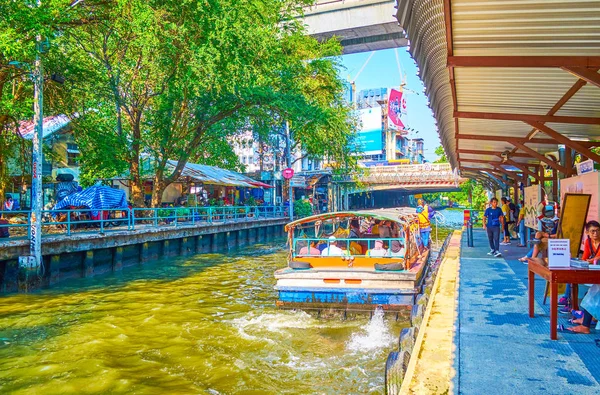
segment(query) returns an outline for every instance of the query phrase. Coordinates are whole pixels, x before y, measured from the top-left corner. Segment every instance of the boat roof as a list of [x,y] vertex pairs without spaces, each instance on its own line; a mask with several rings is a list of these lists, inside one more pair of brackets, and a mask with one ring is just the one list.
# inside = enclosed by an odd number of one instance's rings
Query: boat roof
[[285,227],[286,231],[299,225],[307,223],[332,219],[337,218],[353,218],[357,217],[372,218],[382,220],[387,220],[400,223],[403,222],[400,216],[415,214],[416,210],[412,208],[402,208],[398,209],[386,209],[366,211],[344,211],[324,213],[302,218],[289,223]]

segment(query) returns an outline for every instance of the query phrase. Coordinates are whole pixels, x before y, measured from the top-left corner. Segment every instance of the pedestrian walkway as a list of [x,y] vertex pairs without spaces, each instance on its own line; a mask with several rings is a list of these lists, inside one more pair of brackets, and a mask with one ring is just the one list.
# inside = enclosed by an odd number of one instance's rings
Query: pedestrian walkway
[[[454,282],[449,270],[454,268],[453,257],[446,257],[440,269],[440,277],[433,291],[430,303],[431,315],[425,319],[421,328],[423,341],[413,353],[419,357],[409,367],[402,392],[412,394],[437,393],[443,388],[439,380],[431,377],[431,372],[437,370],[436,377],[449,377],[452,382],[448,392],[458,394],[600,394],[600,349],[594,340],[600,339],[600,329],[589,335],[560,333],[557,341],[549,340],[549,302],[543,305],[544,280],[536,276],[535,318],[528,317],[527,266],[517,260],[527,252],[527,248],[517,247],[515,242],[509,246],[500,246],[503,257],[495,258],[487,255],[489,247],[484,230],[474,230],[474,247],[468,247],[465,232],[460,243],[460,261],[458,267],[458,281],[453,293],[443,282]],[[443,340],[439,345],[438,355],[432,358],[428,350],[432,345],[427,343],[428,339],[434,342],[445,331],[453,334],[454,352],[449,354]],[[559,317],[559,322],[568,327],[567,316]],[[427,367],[419,369],[419,365]]]
[[[502,258],[493,258],[485,254],[489,251],[486,233],[482,231],[474,231],[474,247],[467,247],[466,236],[462,239],[458,296],[458,310],[455,339],[456,353],[454,365],[457,371],[454,380],[455,393],[478,394],[490,391],[501,394],[519,393],[600,394],[600,349],[595,344],[595,339],[600,338],[600,334],[582,335],[560,333],[558,341],[549,340],[549,302],[542,304],[545,281],[536,277],[535,318],[528,317],[527,278],[527,266],[517,260],[528,251],[515,242],[510,246],[501,246]],[[559,323],[568,325],[566,317],[559,319]]]

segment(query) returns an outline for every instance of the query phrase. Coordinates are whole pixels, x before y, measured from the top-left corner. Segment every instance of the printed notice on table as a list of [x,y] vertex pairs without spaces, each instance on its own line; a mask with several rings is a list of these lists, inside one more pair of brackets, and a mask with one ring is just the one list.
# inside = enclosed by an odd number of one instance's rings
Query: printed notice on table
[[548,264],[549,268],[570,268],[570,239],[548,239]]

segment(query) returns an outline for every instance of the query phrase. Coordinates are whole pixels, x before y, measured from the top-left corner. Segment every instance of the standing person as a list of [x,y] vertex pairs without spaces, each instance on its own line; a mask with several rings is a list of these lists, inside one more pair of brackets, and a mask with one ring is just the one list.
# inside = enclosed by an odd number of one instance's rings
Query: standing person
[[517,224],[520,242],[520,244],[518,244],[518,247],[525,247],[526,240],[525,239],[525,216],[524,203],[525,202],[521,201],[518,217]]
[[498,207],[498,201],[495,197],[490,200],[490,207],[485,210],[483,220],[483,227],[487,232],[489,243],[491,249],[488,255],[492,255],[496,257],[502,256],[499,250],[501,226],[505,225],[503,210]]
[[518,239],[518,236],[515,230],[515,226],[518,214],[517,206],[509,199],[511,198],[507,198],[508,202],[509,212],[508,230],[510,239]]
[[500,243],[500,245],[510,245],[510,236],[508,228],[510,209],[508,204],[508,200],[506,197],[502,197],[501,200],[502,204],[501,208],[503,215],[504,219],[503,226],[503,242]]
[[431,229],[431,225],[430,220],[433,215],[433,211],[427,203],[422,199],[418,199],[418,203],[417,210],[419,222],[421,241],[424,247],[429,248]]

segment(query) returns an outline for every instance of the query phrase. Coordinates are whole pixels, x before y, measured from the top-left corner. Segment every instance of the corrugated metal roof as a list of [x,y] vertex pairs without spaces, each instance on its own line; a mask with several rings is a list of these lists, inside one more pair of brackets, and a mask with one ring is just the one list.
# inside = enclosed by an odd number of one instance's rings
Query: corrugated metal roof
[[[461,158],[469,168],[490,168],[484,163],[469,163],[468,160],[499,161],[499,157],[477,154],[458,154],[457,149],[501,152],[515,149],[513,145],[502,139],[509,137],[526,139],[535,128],[521,121],[478,119],[454,119],[454,105],[459,112],[546,115],[569,90],[581,83],[577,77],[558,67],[462,67],[447,68],[449,54],[456,57],[509,56],[600,56],[600,0],[563,1],[555,0],[398,0],[398,21],[407,32],[410,42],[410,51],[419,66],[438,125],[441,139],[451,164],[457,166]],[[554,114],[558,116],[587,117],[600,117],[600,88],[587,83]],[[548,127],[573,140],[594,140],[600,138],[600,125],[587,124],[546,123]],[[557,150],[557,145],[527,143],[527,146],[542,154]],[[456,140],[456,124],[460,135],[498,136],[498,141],[468,139]],[[516,163],[537,163],[536,158],[514,157]],[[451,47],[448,46],[446,20],[451,20]],[[444,2],[450,4],[451,14],[444,16]],[[456,89],[456,99],[452,97],[451,75]],[[551,139],[548,135],[538,132],[536,138]]]
[[[43,130],[43,138],[45,138],[60,130],[69,124],[71,120],[68,116],[64,115],[57,115],[43,118],[42,132]],[[31,141],[33,138],[35,126],[32,119],[27,121],[21,121],[19,125],[19,132],[22,137]]]

